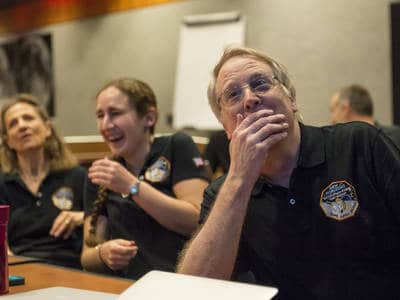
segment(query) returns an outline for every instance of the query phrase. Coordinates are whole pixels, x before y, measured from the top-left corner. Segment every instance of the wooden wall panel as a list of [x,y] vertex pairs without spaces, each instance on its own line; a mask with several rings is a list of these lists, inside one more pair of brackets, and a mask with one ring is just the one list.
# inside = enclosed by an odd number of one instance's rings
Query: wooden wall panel
[[0,34],[5,33],[16,33],[30,30],[52,24],[68,21],[126,10],[145,7],[147,6],[163,4],[175,2],[184,0],[37,0],[35,1],[30,1],[10,7],[6,9],[0,10]]
[[[89,166],[95,160],[103,158],[107,156],[111,156],[110,150],[106,144],[100,136],[92,136],[86,137],[83,136],[79,137],[65,137],[66,142],[67,146],[74,154],[78,159],[80,163],[85,166]],[[208,143],[208,138],[192,136],[192,138],[201,154],[204,154],[205,148]]]

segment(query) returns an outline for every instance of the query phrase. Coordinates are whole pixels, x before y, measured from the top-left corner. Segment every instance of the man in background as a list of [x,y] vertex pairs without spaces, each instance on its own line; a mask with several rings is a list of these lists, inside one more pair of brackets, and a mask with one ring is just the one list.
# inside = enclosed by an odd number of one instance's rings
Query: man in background
[[361,85],[353,84],[354,85],[346,86],[334,94],[331,99],[330,105],[331,123],[335,124],[338,123],[344,123],[354,121],[360,121],[368,123],[381,129],[386,135],[390,137],[395,144],[400,147],[400,127],[394,126],[382,126],[373,118],[373,102],[369,91]]

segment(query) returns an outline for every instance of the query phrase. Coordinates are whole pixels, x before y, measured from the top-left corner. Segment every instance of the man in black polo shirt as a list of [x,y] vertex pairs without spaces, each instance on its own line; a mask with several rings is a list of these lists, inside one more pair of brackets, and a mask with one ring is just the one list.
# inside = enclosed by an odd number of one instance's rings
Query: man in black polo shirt
[[214,76],[209,88],[209,101],[214,112],[223,125],[230,139],[231,164],[227,175],[215,182],[206,190],[202,206],[201,222],[203,226],[187,247],[179,266],[181,273],[225,279],[250,280],[258,284],[275,286],[279,288],[278,299],[395,299],[398,294],[398,284],[400,280],[400,151],[381,131],[363,122],[358,122],[318,128],[299,123],[296,117],[297,109],[295,89],[284,68],[270,57],[249,48],[233,48],[226,51],[214,70]]

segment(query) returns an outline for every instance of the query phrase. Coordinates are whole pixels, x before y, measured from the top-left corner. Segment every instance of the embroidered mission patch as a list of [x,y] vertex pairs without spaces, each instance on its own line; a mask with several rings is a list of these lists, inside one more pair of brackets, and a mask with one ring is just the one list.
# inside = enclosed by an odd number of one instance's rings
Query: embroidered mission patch
[[162,156],[146,170],[145,175],[145,179],[151,182],[161,182],[165,180],[170,174],[170,162],[164,157]]
[[52,196],[52,201],[54,205],[55,206],[61,210],[71,210],[73,205],[73,201],[74,195],[73,190],[69,187],[67,187],[63,186],[65,187],[60,187]]
[[356,192],[353,186],[349,182],[342,180],[344,181],[336,181],[329,184],[321,193],[320,201],[320,205],[325,215],[330,218],[340,221],[344,220],[353,216],[357,210],[359,204]]

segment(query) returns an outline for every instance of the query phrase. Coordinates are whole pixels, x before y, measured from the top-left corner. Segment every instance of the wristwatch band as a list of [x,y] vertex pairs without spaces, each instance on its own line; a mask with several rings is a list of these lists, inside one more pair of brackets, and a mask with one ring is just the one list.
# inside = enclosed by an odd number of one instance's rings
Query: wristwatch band
[[136,183],[131,186],[129,190],[129,194],[130,196],[137,195],[139,192],[140,180],[137,180]]

